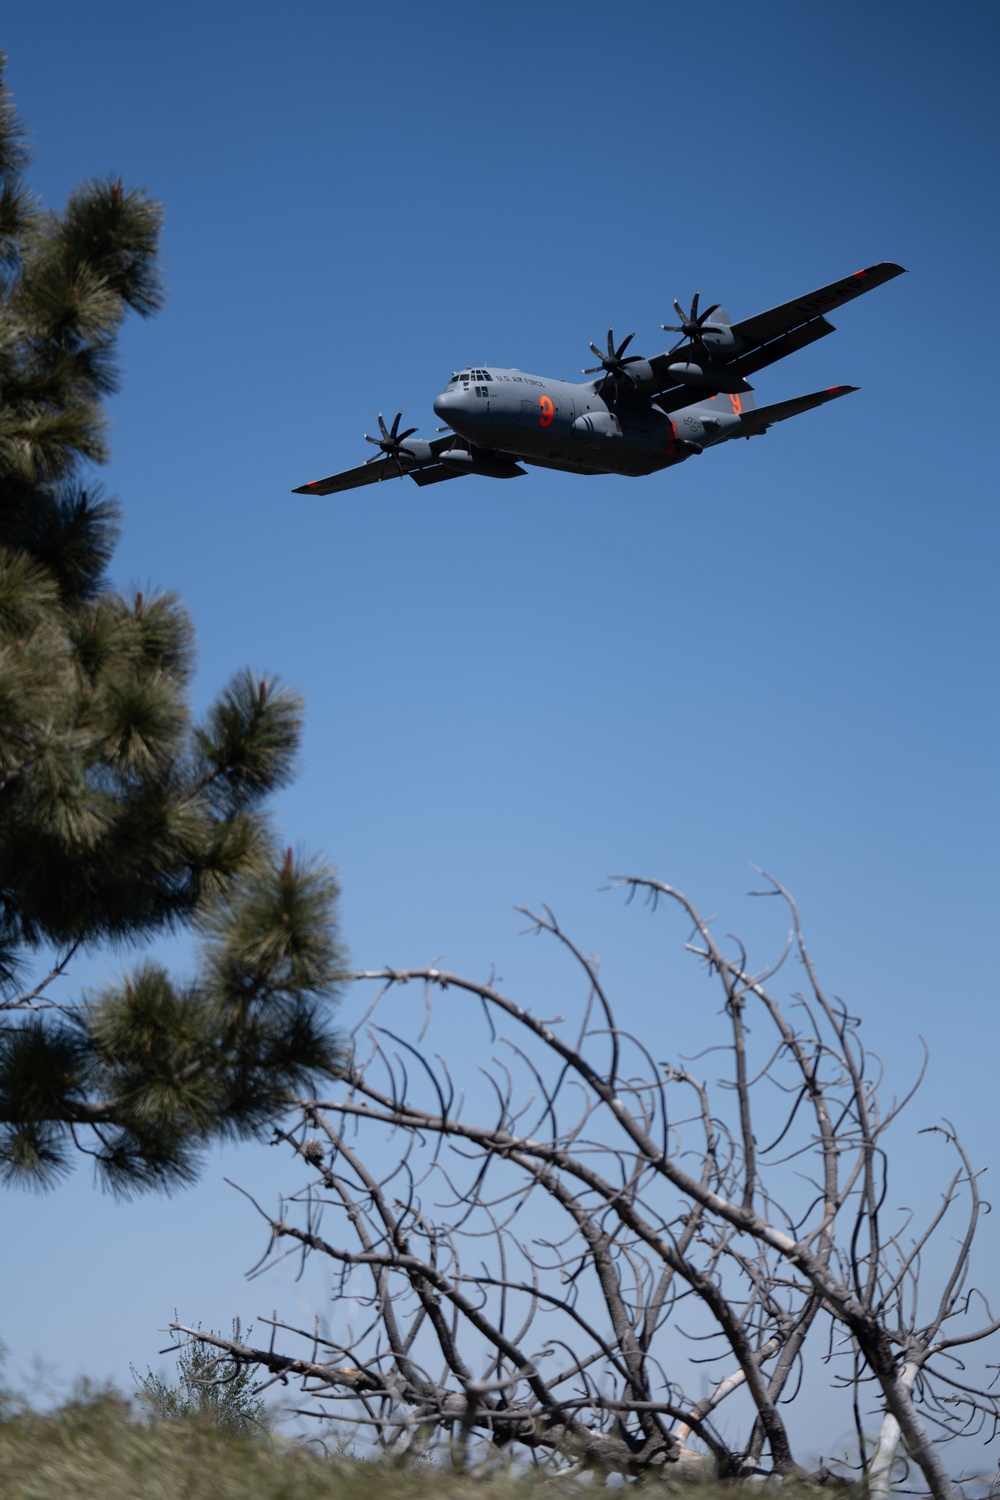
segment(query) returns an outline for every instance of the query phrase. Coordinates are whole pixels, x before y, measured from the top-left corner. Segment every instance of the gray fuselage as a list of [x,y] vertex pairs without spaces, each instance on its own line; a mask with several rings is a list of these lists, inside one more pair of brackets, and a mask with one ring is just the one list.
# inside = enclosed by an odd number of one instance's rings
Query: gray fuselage
[[[539,466],[581,473],[613,473],[635,476],[659,471],[735,434],[740,425],[738,399],[720,395],[666,415],[650,400],[620,389],[613,398],[614,384],[601,378],[580,385],[525,373],[519,370],[480,366],[467,368],[452,377],[444,391],[434,400],[434,412],[461,437],[477,447]],[[609,395],[608,401],[599,392],[602,385]]]

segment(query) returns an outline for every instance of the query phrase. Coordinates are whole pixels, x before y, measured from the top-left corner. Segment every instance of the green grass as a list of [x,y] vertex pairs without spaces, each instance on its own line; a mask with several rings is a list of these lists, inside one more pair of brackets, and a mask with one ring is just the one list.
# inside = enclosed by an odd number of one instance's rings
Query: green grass
[[[581,1500],[605,1491],[599,1475],[592,1475],[588,1487],[544,1471],[520,1477],[476,1478],[439,1464],[416,1463],[405,1469],[386,1462],[323,1454],[318,1447],[261,1429],[251,1434],[222,1426],[204,1417],[154,1418],[114,1390],[85,1388],[57,1409],[39,1413],[0,1392],[0,1497],[4,1500],[544,1500]],[[761,1500],[761,1486],[728,1485],[680,1478],[662,1470],[639,1490],[690,1500]],[[818,1490],[791,1484],[781,1487],[782,1500],[815,1500]]]
[[380,1463],[325,1456],[306,1444],[266,1435],[246,1436],[198,1420],[149,1420],[121,1395],[109,1390],[84,1392],[55,1411],[43,1413],[9,1407],[0,1417],[0,1493],[4,1500],[422,1500],[519,1500],[531,1486],[524,1481],[483,1481],[429,1466],[403,1470]]

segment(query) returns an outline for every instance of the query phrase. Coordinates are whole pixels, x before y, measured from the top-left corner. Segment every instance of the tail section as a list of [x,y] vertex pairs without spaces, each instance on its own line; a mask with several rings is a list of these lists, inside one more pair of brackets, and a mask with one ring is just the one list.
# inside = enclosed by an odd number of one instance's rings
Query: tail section
[[839,386],[758,408],[750,391],[730,395],[721,393],[673,413],[670,422],[678,442],[684,441],[690,451],[700,452],[703,448],[729,439],[762,435],[772,425],[853,392],[859,388],[851,386]]
[[706,410],[712,415],[741,416],[757,410],[752,391],[748,390],[737,394],[718,394],[695,403],[699,411]]
[[743,401],[740,425],[727,433],[727,437],[750,437],[763,434],[772,425],[856,391],[858,387],[842,385],[759,408],[755,407],[751,397],[745,394],[739,397],[718,397],[712,399],[720,402]]

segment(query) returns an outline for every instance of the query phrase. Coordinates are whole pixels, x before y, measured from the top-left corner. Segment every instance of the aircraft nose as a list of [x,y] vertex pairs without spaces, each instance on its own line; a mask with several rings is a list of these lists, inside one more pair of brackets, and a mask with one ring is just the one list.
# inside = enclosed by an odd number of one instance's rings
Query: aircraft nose
[[435,414],[449,423],[454,415],[462,410],[464,403],[460,392],[452,390],[446,390],[437,396],[432,404]]

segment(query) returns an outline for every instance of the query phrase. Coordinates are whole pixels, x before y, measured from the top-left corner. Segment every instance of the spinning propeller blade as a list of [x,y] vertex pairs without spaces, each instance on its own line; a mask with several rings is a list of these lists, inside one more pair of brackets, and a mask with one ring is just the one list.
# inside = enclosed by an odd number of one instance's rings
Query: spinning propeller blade
[[598,373],[602,368],[606,375],[599,388],[602,393],[609,379],[614,382],[623,377],[635,385],[634,379],[627,367],[631,364],[641,362],[641,356],[625,356],[625,351],[635,335],[631,333],[615,348],[613,328],[609,328],[607,336],[607,354],[603,353],[593,342],[588,343],[590,348],[600,361],[598,366],[583,370],[582,373]]
[[721,304],[714,304],[699,315],[698,310],[700,291],[695,291],[690,312],[687,316],[678,301],[674,298],[673,305],[680,321],[678,326],[661,325],[664,331],[680,333],[682,336],[667,353],[671,353],[687,340],[700,346],[708,358],[712,358],[712,352],[704,337],[703,326],[719,308]]
[[[383,468],[379,479],[384,478],[386,469],[390,460],[394,461],[400,477],[404,475],[402,456],[409,456],[403,446],[404,441],[418,430],[415,426],[400,433],[398,429],[402,415],[401,411],[396,413],[391,428],[387,428],[382,413],[378,413],[378,423],[381,434],[380,438],[374,437],[364,434],[365,440],[379,448],[381,452]],[[365,462],[369,464],[379,461],[380,455],[375,454]]]

